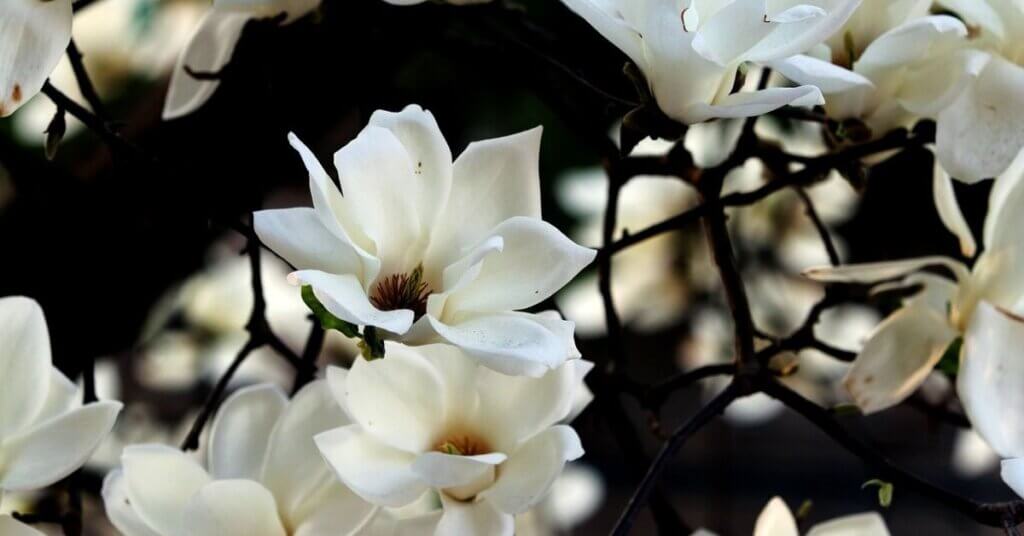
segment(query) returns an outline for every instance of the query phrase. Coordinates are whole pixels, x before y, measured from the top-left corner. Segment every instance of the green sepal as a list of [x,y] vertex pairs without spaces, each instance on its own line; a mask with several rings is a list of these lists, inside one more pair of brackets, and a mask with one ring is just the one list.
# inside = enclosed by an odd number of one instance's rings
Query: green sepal
[[362,338],[358,345],[364,358],[369,361],[384,357],[384,341],[380,337],[375,327],[371,326],[366,326],[363,331]]
[[892,483],[884,481],[880,479],[873,479],[864,483],[860,489],[864,489],[870,486],[878,486],[878,500],[881,507],[887,508],[891,505],[894,491],[894,486]]
[[340,332],[350,338],[356,338],[360,337],[357,326],[341,319],[329,312],[318,299],[315,295],[310,285],[305,285],[301,287],[301,295],[304,302],[318,320],[322,328],[326,331],[335,330]]
[[963,341],[963,337],[958,337],[952,341],[937,364],[935,368],[953,379],[958,375],[960,363],[960,357]]

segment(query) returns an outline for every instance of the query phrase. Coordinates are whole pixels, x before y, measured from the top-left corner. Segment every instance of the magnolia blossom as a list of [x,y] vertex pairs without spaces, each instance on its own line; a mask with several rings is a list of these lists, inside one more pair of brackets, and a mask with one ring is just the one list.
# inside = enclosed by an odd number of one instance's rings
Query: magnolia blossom
[[312,438],[315,434],[349,422],[334,402],[325,381],[319,380],[304,387],[290,402],[279,388],[265,384],[242,389],[225,401],[211,428],[205,468],[188,454],[167,446],[153,444],[128,446],[123,452],[121,468],[110,473],[104,481],[103,496],[108,517],[125,536],[215,536],[227,534],[253,536],[318,536],[355,534],[367,523],[375,509],[338,483],[317,451]]
[[364,499],[381,506],[396,507],[409,504],[433,488],[439,493],[443,509],[433,534],[512,535],[514,515],[524,512],[541,501],[567,461],[575,460],[584,453],[574,429],[558,423],[572,411],[574,398],[592,364],[582,360],[570,360],[539,378],[503,375],[481,366],[458,348],[448,345],[405,346],[388,341],[385,358],[371,361],[357,359],[350,371],[331,367],[327,376],[335,397],[355,423],[315,436],[318,447],[344,483]]
[[[890,285],[921,285],[924,290],[905,300],[904,306],[881,323],[869,338],[846,378],[846,385],[862,410],[869,413],[884,409],[900,402],[917,389],[954,341],[963,336],[961,364],[957,388],[966,410],[978,432],[1004,457],[1015,451],[1024,454],[1024,427],[1015,416],[1024,416],[1024,389],[1017,383],[1024,374],[1011,373],[1021,367],[1016,357],[1024,327],[1015,313],[1020,313],[1024,304],[1024,280],[1017,271],[1022,253],[1018,234],[1024,222],[1024,163],[1023,157],[1003,176],[998,179],[991,195],[984,231],[985,250],[971,268],[952,258],[932,257],[809,270],[805,273],[816,280],[871,283],[898,280]],[[937,195],[949,211],[957,210],[951,191]],[[932,267],[943,268],[953,275],[953,280],[920,271]]]
[[[42,310],[35,301],[22,297],[0,298],[0,421],[0,500],[4,491],[24,491],[38,489],[51,485],[72,473],[84,463],[111,429],[122,406],[119,402],[103,401],[80,405],[76,387],[52,365],[48,331]],[[0,535],[42,534],[6,516],[0,516]]]
[[[870,512],[837,518],[814,526],[806,532],[806,536],[845,536],[849,535],[864,536],[889,536],[889,532],[883,518],[878,513]],[[758,516],[752,536],[800,536],[796,520],[786,504],[780,497],[773,497]],[[713,536],[713,533],[702,529],[696,532],[693,536]]]
[[5,0],[0,6],[0,118],[12,113],[31,97],[38,93],[64,53],[71,39],[72,19],[72,0]]
[[690,124],[717,117],[743,117],[760,115],[786,105],[800,106],[822,104],[824,100],[818,88],[811,86],[792,88],[776,87],[753,91],[734,92],[740,66],[745,63],[768,63],[805,52],[833,34],[859,5],[860,0],[818,0],[813,5],[793,0],[766,2],[762,0],[562,0],[566,5],[581,16],[607,39],[623,51],[644,73],[659,107],[673,119]]
[[183,51],[173,72],[163,110],[163,119],[174,119],[190,114],[202,106],[215,92],[219,85],[219,80],[198,79],[189,74],[187,68],[196,73],[216,73],[229,63],[244,28],[250,20],[283,16],[282,24],[290,24],[319,7],[321,0],[213,0],[212,6],[195,31],[189,43]]
[[379,328],[404,341],[416,344],[441,340],[457,345],[499,372],[537,376],[561,365],[567,357],[579,357],[573,342],[573,324],[551,315],[514,312],[540,303],[566,284],[596,256],[594,251],[577,245],[541,218],[538,168],[540,129],[471,144],[455,162],[432,114],[412,105],[399,113],[375,111],[367,127],[352,141],[334,155],[344,197],[310,150],[293,135],[289,138],[309,169],[313,207],[256,212],[255,229],[261,240],[299,270],[289,275],[292,282],[309,286],[330,313],[352,324]]

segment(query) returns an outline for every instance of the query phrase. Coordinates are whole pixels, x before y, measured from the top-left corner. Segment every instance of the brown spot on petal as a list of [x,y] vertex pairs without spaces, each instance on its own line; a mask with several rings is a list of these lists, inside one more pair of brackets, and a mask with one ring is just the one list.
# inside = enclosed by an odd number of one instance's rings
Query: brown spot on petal
[[874,380],[874,376],[872,375],[867,375],[863,380],[864,385],[872,383]]
[[20,84],[16,83],[13,87],[11,98],[14,103],[19,102],[22,98],[22,90]]

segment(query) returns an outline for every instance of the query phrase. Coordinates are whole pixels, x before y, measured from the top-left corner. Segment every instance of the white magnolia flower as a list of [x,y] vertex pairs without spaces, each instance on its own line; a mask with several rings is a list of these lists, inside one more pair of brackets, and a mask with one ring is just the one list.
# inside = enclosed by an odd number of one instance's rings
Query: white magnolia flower
[[163,112],[164,119],[174,119],[190,114],[202,106],[215,92],[219,85],[218,80],[198,80],[187,72],[186,67],[197,73],[217,73],[229,63],[244,28],[249,21],[262,18],[271,18],[284,15],[283,24],[289,24],[301,18],[318,7],[322,0],[213,0],[212,6],[195,31],[189,43],[183,51],[172,74]]
[[[1024,423],[1017,416],[1024,418],[1024,387],[1017,383],[1024,375],[1012,373],[1024,363],[1017,359],[1024,327],[1017,316],[1024,306],[1024,279],[1017,270],[1024,250],[1017,235],[1024,224],[1024,162],[1023,157],[1007,174],[997,180],[991,195],[984,233],[985,250],[971,268],[952,258],[933,257],[808,270],[805,274],[817,280],[872,283],[899,279],[894,285],[923,285],[922,291],[904,301],[904,306],[881,323],[872,334],[854,363],[846,379],[846,385],[864,413],[875,412],[899,403],[918,388],[954,341],[964,336],[957,388],[966,410],[978,432],[1004,457],[1015,451],[1024,457]],[[953,276],[953,280],[920,271],[927,268],[943,268]],[[950,189],[949,196],[938,196],[947,203],[955,203]]]
[[[840,517],[814,526],[806,532],[806,536],[845,536],[849,535],[864,536],[889,536],[889,532],[883,518],[876,512],[864,513]],[[778,497],[773,497],[758,516],[752,536],[800,536],[795,518],[783,500]],[[694,536],[706,536],[714,534],[702,529],[696,532]]]
[[956,12],[972,27],[972,44],[982,56],[977,66],[977,75],[955,101],[938,115],[936,139],[939,157],[945,170],[958,179],[971,182],[1001,175],[1024,147],[1024,4],[1016,0],[938,0],[939,4]]
[[515,312],[539,304],[567,283],[595,257],[595,251],[577,245],[541,218],[538,168],[540,129],[471,144],[455,162],[432,114],[412,105],[399,113],[375,111],[367,127],[352,141],[334,155],[344,197],[310,150],[293,135],[289,138],[309,168],[313,207],[256,212],[255,229],[261,240],[299,270],[289,277],[296,284],[309,285],[329,312],[354,325],[378,327],[410,344],[444,340],[461,347],[486,365],[506,373],[538,376],[579,354],[573,343],[573,323],[552,316]]
[[72,19],[72,0],[5,0],[0,6],[0,118],[12,113],[30,98],[38,93],[64,53],[71,39]]
[[382,506],[397,507],[413,502],[431,489],[438,490],[444,510],[434,533],[438,535],[512,535],[514,515],[525,512],[541,500],[566,463],[584,454],[578,436],[572,428],[558,423],[571,412],[575,394],[593,363],[573,359],[539,378],[503,375],[480,365],[453,345],[410,347],[387,341],[386,358],[369,361],[358,359],[350,370],[330,368],[327,377],[336,398],[356,423],[318,435],[315,442],[343,482],[366,500]]
[[168,446],[152,444],[128,446],[123,452],[121,468],[110,473],[104,482],[103,495],[108,517],[125,536],[217,536],[226,534],[252,536],[329,536],[356,534],[372,515],[375,509],[339,483],[315,448],[313,435],[349,422],[332,398],[325,381],[319,380],[304,387],[290,402],[279,388],[264,384],[240,390],[226,400],[211,427],[206,469],[187,454]]
[[765,64],[807,51],[833,34],[859,5],[860,0],[820,0],[804,3],[796,0],[596,0],[562,0],[566,5],[585,19],[608,40],[622,50],[644,73],[659,107],[670,117],[687,124],[697,123],[711,118],[756,116],[786,105],[800,106],[823,104],[822,94],[815,86],[793,88],[775,87],[757,91],[733,92],[740,66],[745,63]]
[[[64,478],[83,465],[112,427],[122,406],[118,401],[103,401],[80,406],[77,388],[52,365],[48,331],[42,310],[35,301],[22,297],[0,298],[0,419],[0,500],[4,491],[24,491],[44,488]],[[8,517],[0,516],[0,534],[40,534]]]

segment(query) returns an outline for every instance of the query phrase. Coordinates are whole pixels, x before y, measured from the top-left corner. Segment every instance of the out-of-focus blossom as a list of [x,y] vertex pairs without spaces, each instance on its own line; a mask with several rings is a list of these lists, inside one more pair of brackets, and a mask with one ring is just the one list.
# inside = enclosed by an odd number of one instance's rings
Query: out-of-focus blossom
[[567,462],[578,458],[584,453],[574,429],[558,423],[569,415],[575,395],[592,363],[572,359],[541,377],[507,376],[488,369],[453,345],[409,347],[387,341],[386,358],[369,361],[358,358],[351,369],[329,368],[328,379],[337,400],[356,423],[315,436],[318,447],[344,483],[365,499],[377,505],[395,507],[411,503],[432,489],[439,493],[443,509],[433,534],[490,535],[512,535],[514,515],[525,512],[540,502]]
[[418,344],[442,341],[457,345],[488,366],[505,373],[540,376],[578,354],[573,341],[574,325],[554,315],[517,312],[541,303],[565,285],[595,257],[595,251],[577,245],[541,218],[538,164],[540,141],[540,128],[511,136],[473,143],[453,162],[450,150],[432,114],[415,105],[397,113],[376,111],[360,135],[334,155],[344,197],[311,151],[294,136],[289,137],[308,167],[314,207],[260,211],[255,214],[255,228],[262,241],[299,269],[288,277],[293,283],[310,286],[317,298],[331,314],[351,324],[378,328],[407,343]]
[[982,437],[972,430],[959,430],[955,439],[952,456],[952,464],[955,471],[960,475],[973,478],[987,474],[999,465],[1000,458],[985,441]]
[[[864,536],[889,536],[889,532],[882,516],[874,512],[864,513],[840,517],[811,527],[806,533],[807,536],[845,536],[849,535]],[[780,497],[774,497],[769,502],[758,516],[752,536],[800,536],[796,520],[786,504]],[[693,535],[710,536],[714,534],[702,529]]]
[[572,530],[593,515],[604,499],[605,490],[600,474],[594,469],[580,463],[568,463],[561,475],[557,477],[545,499],[527,513],[517,516],[515,522],[515,533],[519,536],[555,536]]
[[371,517],[375,509],[335,480],[312,440],[315,434],[349,422],[335,403],[324,380],[308,384],[290,401],[278,388],[265,384],[239,390],[225,402],[212,425],[205,468],[190,455],[167,446],[152,444],[130,446],[123,451],[121,468],[108,474],[102,491],[108,517],[125,536],[217,536],[227,534],[258,536],[319,536],[355,534]]
[[807,51],[827,38],[840,28],[859,4],[861,0],[824,0],[809,4],[791,0],[767,3],[763,0],[686,0],[562,0],[565,4],[582,17],[607,39],[625,53],[644,73],[659,107],[670,117],[686,124],[698,123],[715,117],[743,117],[760,115],[786,105],[803,106],[824,103],[821,92],[815,86],[779,87],[735,92],[740,66],[745,63],[765,64]]
[[163,111],[163,119],[174,119],[190,114],[202,106],[216,91],[220,82],[215,79],[201,79],[190,74],[217,73],[229,63],[244,28],[250,20],[283,16],[282,24],[289,24],[303,17],[320,6],[321,0],[214,0],[211,8],[199,24],[186,47],[181,54],[172,75]]
[[[102,401],[81,405],[77,388],[52,365],[48,330],[42,310],[35,301],[22,297],[7,297],[0,300],[0,376],[0,492],[35,490],[54,484],[80,467],[110,431],[122,406],[118,401]],[[0,516],[0,534],[38,534],[36,530],[28,528],[7,516]]]
[[5,0],[0,7],[0,117],[8,116],[29,99],[38,93],[64,53],[71,39],[72,19],[72,0]]

